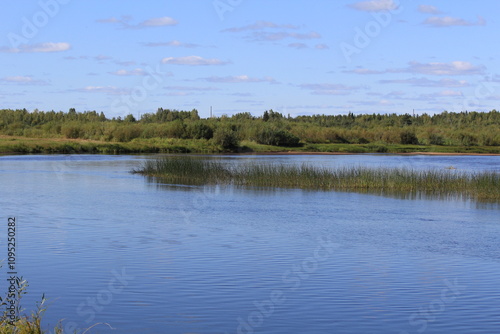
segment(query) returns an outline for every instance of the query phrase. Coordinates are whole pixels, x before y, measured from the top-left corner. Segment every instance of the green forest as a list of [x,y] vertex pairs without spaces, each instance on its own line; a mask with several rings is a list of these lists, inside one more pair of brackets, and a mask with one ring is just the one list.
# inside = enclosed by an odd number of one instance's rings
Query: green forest
[[291,117],[272,110],[266,110],[258,117],[248,113],[239,113],[234,115],[201,119],[197,110],[183,111],[160,108],[155,112],[143,114],[139,120],[130,114],[123,118],[109,118],[102,112],[90,111],[78,112],[72,108],[67,112],[14,110],[6,109],[0,110],[0,152],[35,153],[84,153],[183,152],[190,153],[288,151],[329,152],[350,152],[354,153],[373,152],[461,152],[500,153],[500,112],[493,110],[489,112],[462,112],[458,113],[444,112],[435,115],[385,114],[369,114],[319,115]]

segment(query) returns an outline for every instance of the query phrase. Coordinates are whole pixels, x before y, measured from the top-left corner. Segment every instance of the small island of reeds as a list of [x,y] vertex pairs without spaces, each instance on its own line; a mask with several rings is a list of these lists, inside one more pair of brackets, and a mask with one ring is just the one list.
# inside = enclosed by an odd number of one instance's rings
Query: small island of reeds
[[500,201],[500,173],[486,171],[482,172],[466,172],[453,169],[433,170],[416,170],[408,168],[383,168],[349,167],[327,168],[308,165],[262,164],[255,163],[245,164],[229,164],[219,160],[185,156],[169,156],[146,161],[140,169],[132,172],[155,178],[161,181],[179,184],[214,185],[228,185],[273,188],[290,188],[314,190],[329,190],[366,192],[382,194],[405,193],[419,193],[440,196],[456,196],[484,201]]

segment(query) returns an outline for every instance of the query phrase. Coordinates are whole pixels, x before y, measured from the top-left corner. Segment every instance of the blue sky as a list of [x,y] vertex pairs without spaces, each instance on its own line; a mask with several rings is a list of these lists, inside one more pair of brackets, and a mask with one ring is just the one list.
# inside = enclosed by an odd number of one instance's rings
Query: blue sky
[[155,112],[158,107],[183,110],[198,109],[202,117],[208,117],[211,105],[215,115],[249,112],[257,116],[269,109],[292,115],[363,113],[433,113],[468,110],[488,111],[500,107],[500,47],[498,40],[500,3],[494,0],[466,1],[373,0],[369,1],[338,0],[332,1],[306,0],[190,0],[184,1],[72,0],[6,1],[0,25],[0,108],[18,108],[65,111],[73,107],[80,111],[91,110],[102,111],[109,117]]

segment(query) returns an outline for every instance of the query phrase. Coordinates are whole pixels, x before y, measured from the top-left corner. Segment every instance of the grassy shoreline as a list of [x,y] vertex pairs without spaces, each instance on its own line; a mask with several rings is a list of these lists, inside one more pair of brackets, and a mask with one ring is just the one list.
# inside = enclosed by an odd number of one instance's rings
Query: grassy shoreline
[[320,190],[332,190],[381,193],[421,193],[439,196],[454,196],[485,201],[500,201],[500,173],[490,172],[470,173],[453,170],[416,170],[405,168],[374,168],[357,167],[351,168],[343,167],[331,169],[304,165],[299,166],[276,164],[265,165],[255,164],[236,166],[227,165],[219,161],[186,157],[167,157],[149,160],[145,162],[141,169],[132,172],[172,183],[205,185],[209,184],[245,186],[272,188],[290,188]]
[[308,144],[298,147],[284,147],[258,144],[254,142],[242,141],[239,147],[230,150],[226,150],[214,144],[210,141],[201,139],[197,140],[191,139],[162,139],[158,138],[148,139],[135,139],[129,142],[111,142],[88,140],[57,138],[32,138],[1,135],[0,140],[0,154],[126,154],[149,153],[200,153],[204,154],[233,153],[249,154],[254,153],[270,154],[274,153],[283,154],[351,154],[374,153],[413,154],[471,154],[500,155],[500,146],[442,146],[420,145],[376,144]]

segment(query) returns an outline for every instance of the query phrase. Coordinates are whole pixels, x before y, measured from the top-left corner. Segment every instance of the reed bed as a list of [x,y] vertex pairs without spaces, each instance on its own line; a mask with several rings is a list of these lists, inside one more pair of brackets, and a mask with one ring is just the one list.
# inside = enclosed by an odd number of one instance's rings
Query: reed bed
[[132,172],[143,174],[149,176],[168,178],[176,179],[190,184],[193,183],[228,183],[231,178],[231,173],[222,163],[215,161],[202,159],[193,157],[170,157],[147,161],[141,170],[135,170]]
[[467,198],[492,201],[500,201],[500,174],[495,172],[480,172],[470,173],[454,170],[415,170],[408,168],[391,168],[341,167],[332,169],[312,166],[305,164],[299,166],[279,164],[246,164],[236,165],[226,164],[220,161],[196,157],[169,157],[153,160],[148,160],[141,169],[134,172],[158,178],[164,181],[188,184],[215,184],[260,187],[353,191],[383,193],[421,193],[442,196],[455,195]]

